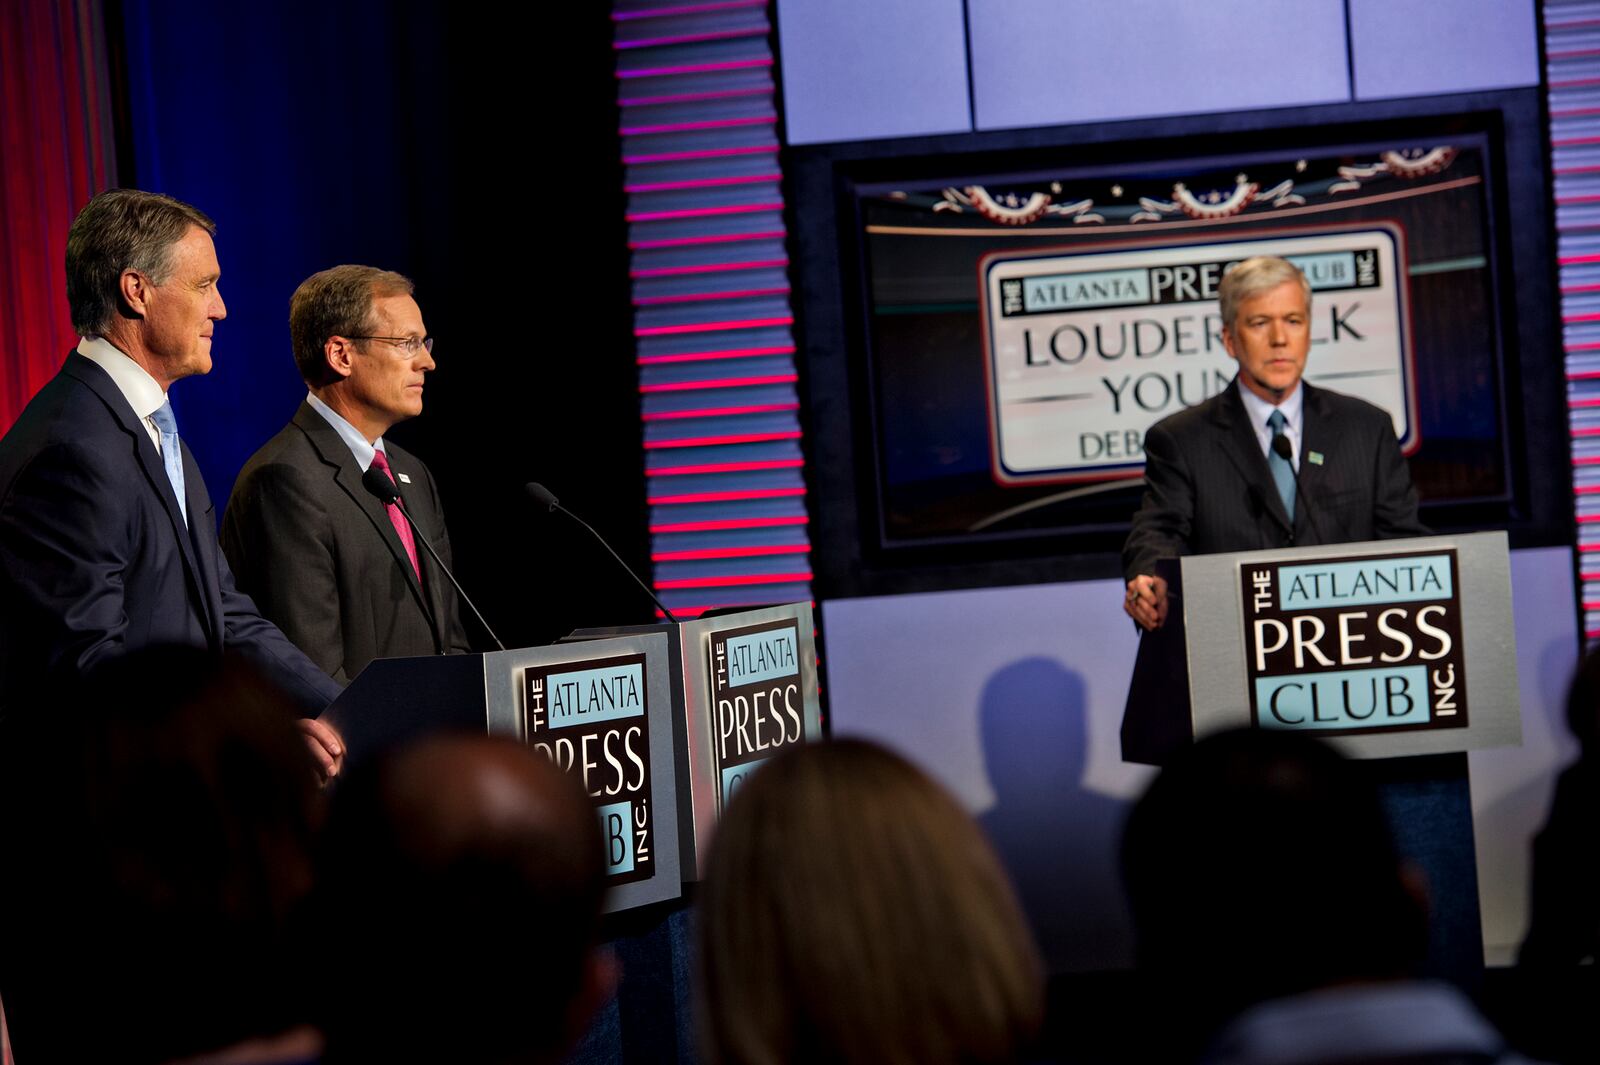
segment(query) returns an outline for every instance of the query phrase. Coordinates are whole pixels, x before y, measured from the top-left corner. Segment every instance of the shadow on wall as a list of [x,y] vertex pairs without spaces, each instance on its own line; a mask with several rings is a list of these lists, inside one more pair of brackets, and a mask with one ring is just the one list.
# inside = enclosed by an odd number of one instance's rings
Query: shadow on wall
[[1050,972],[1059,973],[1129,968],[1134,963],[1131,923],[1123,897],[1117,858],[1127,803],[1084,788],[1083,780],[1088,762],[1087,690],[1082,676],[1047,657],[1029,657],[1005,666],[990,677],[981,695],[980,724],[984,760],[996,802],[979,820],[1011,874]]

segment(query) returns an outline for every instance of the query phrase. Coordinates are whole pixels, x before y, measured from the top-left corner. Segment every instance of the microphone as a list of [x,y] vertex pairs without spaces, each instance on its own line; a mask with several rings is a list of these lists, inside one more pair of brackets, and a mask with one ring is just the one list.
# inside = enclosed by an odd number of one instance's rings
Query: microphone
[[615,551],[595,529],[575,514],[560,505],[555,495],[542,485],[536,482],[528,482],[525,486],[525,492],[537,504],[550,512],[560,511],[585,528],[612,556],[617,562],[650,597],[668,621],[675,624],[679,622],[653,591]]
[[412,520],[396,485],[381,469],[374,465],[366,470],[362,477],[362,484],[367,491],[385,505],[395,505],[404,516],[416,539],[421,542],[434,562],[444,574],[500,651],[507,650],[428,540]]
[[1304,491],[1293,456],[1292,446],[1287,436],[1281,432],[1273,436],[1271,443],[1272,451],[1289,464],[1296,488],[1296,500],[1305,504],[1308,520],[1319,542],[1326,542],[1321,533],[1310,498]]

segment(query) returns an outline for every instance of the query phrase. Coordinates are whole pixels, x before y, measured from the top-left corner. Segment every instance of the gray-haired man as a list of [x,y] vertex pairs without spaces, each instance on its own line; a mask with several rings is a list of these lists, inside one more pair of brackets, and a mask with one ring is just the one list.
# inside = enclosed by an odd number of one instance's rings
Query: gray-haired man
[[[1427,535],[1417,516],[1418,499],[1387,412],[1367,402],[1302,382],[1310,344],[1311,286],[1300,269],[1281,257],[1255,257],[1237,264],[1224,278],[1219,289],[1224,346],[1240,367],[1233,385],[1204,402],[1158,422],[1144,437],[1146,492],[1123,549],[1126,612],[1149,631],[1164,623],[1168,608],[1166,581],[1155,574],[1156,559],[1184,555]],[[1279,435],[1287,441],[1287,456],[1273,446]],[[1302,465],[1301,455],[1317,457]]]
[[[179,434],[166,392],[175,381],[211,370],[213,326],[225,316],[211,220],[193,207],[168,197],[134,190],[113,190],[97,196],[79,213],[69,233],[66,258],[68,299],[81,342],[0,442],[0,726],[55,701],[57,684],[74,679],[112,656],[152,644],[179,644],[244,653],[312,714],[319,713],[340,691],[239,592],[217,546],[213,509],[198,468]],[[301,725],[326,774],[337,772],[343,745],[331,728],[309,717]]]

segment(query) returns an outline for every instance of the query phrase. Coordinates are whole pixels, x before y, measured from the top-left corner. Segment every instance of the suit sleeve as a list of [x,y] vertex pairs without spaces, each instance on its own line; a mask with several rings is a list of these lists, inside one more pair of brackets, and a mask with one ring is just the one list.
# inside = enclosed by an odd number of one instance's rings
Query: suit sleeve
[[1401,452],[1388,415],[1384,412],[1378,432],[1374,474],[1373,527],[1376,538],[1383,539],[1431,535],[1431,530],[1420,521],[1418,514],[1419,500],[1411,478],[1408,464]]
[[1144,573],[1154,575],[1156,561],[1161,558],[1178,556],[1186,553],[1194,516],[1194,481],[1180,450],[1169,431],[1158,423],[1148,430],[1145,437],[1145,491],[1140,508],[1134,515],[1130,532],[1123,549],[1122,559],[1125,581]]
[[17,629],[30,633],[32,645],[49,649],[44,668],[47,673],[79,674],[124,650],[128,628],[124,577],[131,551],[130,515],[124,485],[114,484],[101,457],[70,441],[41,450],[18,476],[0,506],[0,570],[16,591],[15,607],[22,616],[12,619]]
[[[221,540],[225,559],[222,567],[223,605],[229,641],[266,642],[261,648],[276,650],[266,629],[293,644],[296,661],[309,657],[325,680],[332,677],[334,695],[349,679],[344,669],[331,520],[312,494],[301,473],[288,465],[263,465],[235,488],[224,517]],[[237,590],[228,563],[239,573],[239,584],[248,594]]]

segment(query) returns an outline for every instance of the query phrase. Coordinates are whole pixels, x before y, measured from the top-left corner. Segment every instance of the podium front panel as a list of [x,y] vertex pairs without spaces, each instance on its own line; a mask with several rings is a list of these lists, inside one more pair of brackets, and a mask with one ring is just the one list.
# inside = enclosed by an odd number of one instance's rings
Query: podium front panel
[[699,879],[717,820],[725,804],[752,772],[786,746],[821,739],[821,724],[812,611],[807,602],[737,612],[685,622],[680,626],[687,730],[688,779],[693,812],[693,868],[685,870],[686,879]]
[[1182,590],[1193,735],[1244,726],[1310,731],[1357,757],[1393,757],[1461,751],[1521,743],[1520,708],[1506,534],[1493,532],[1183,557]]
[[674,709],[670,687],[669,643],[666,634],[658,632],[485,654],[483,675],[489,732],[519,738],[582,781],[601,823],[607,868],[607,913],[680,897],[681,883],[673,744]]
[[663,632],[672,639],[675,669],[672,680],[683,702],[679,726],[679,802],[681,870],[685,881],[700,880],[714,830],[725,801],[757,767],[788,744],[819,740],[821,731],[813,617],[810,603],[796,603],[734,612],[672,624],[582,629],[567,638],[579,642],[637,632]]

